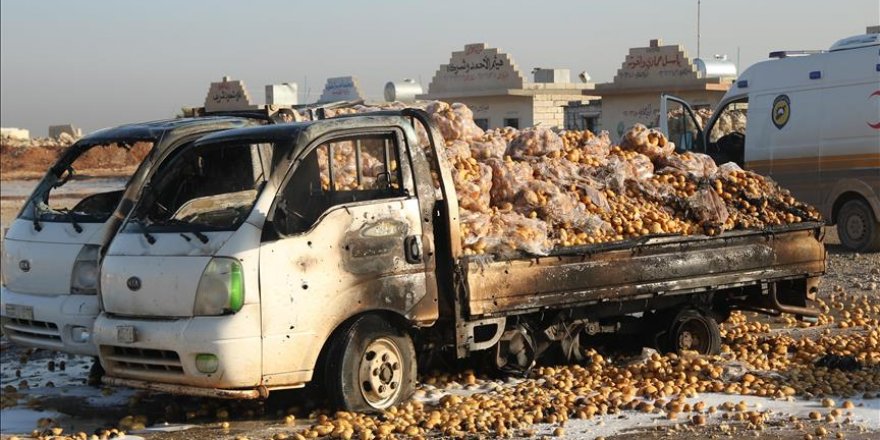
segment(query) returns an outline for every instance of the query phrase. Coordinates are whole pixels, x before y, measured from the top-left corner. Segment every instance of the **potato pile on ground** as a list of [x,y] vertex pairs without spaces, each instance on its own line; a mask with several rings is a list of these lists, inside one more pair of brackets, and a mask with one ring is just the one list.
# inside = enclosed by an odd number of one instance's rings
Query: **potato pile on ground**
[[[463,249],[467,255],[494,254],[504,256],[519,252],[545,256],[555,248],[596,244],[654,235],[717,235],[728,230],[755,229],[821,219],[815,209],[798,201],[771,180],[730,163],[719,166],[707,155],[695,153],[675,153],[673,144],[659,131],[637,124],[624,135],[620,144],[613,146],[606,132],[596,135],[588,131],[555,131],[540,127],[518,130],[509,127],[484,131],[474,123],[473,114],[465,105],[433,101],[424,106],[444,137],[444,159],[449,163],[459,202]],[[356,106],[332,110],[328,116],[374,111],[380,107]],[[380,109],[400,109],[404,104],[393,103]],[[425,133],[417,133],[425,146]]]

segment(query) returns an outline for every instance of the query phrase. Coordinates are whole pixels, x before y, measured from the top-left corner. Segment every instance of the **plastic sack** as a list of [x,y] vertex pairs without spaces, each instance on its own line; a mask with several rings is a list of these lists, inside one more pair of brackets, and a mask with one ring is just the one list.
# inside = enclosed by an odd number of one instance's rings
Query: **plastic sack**
[[506,203],[512,203],[519,192],[527,186],[529,182],[533,180],[533,173],[532,168],[529,163],[512,161],[509,156],[504,159],[491,159],[484,162],[492,168],[492,183],[490,192],[491,202],[493,206],[502,206]]
[[729,217],[729,213],[723,199],[711,188],[705,187],[699,189],[691,196],[686,199],[686,204],[689,211],[694,218],[703,226],[710,226],[721,225],[725,223]]
[[711,177],[719,170],[712,158],[706,154],[686,152],[682,154],[673,153],[658,160],[663,166],[672,168],[692,175],[698,178]]
[[649,129],[645,126],[641,124],[635,124],[632,128],[625,133],[621,141],[620,145],[623,150],[635,151],[648,156],[652,161],[670,155],[674,150],[674,144],[668,140],[664,134],[658,130],[654,129]]
[[463,140],[467,141],[484,136],[484,131],[477,126],[473,120],[473,114],[469,108],[465,105],[460,103],[455,103],[451,105],[441,101],[434,101],[426,106],[426,111],[437,125],[442,135],[447,142],[458,140]]
[[452,170],[452,176],[460,207],[471,211],[486,212],[490,212],[490,191],[492,184],[492,168],[487,165],[477,162],[471,159],[472,162],[467,162],[458,164]]
[[512,140],[508,146],[506,154],[516,159],[524,159],[528,157],[537,157],[550,155],[558,157],[562,150],[563,146],[562,139],[555,133],[549,129],[538,127],[523,130]]

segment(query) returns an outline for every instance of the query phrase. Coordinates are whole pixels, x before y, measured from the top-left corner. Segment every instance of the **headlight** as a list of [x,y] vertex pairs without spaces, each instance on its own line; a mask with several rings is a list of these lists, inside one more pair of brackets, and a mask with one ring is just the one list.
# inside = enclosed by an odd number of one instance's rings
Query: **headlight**
[[244,301],[244,288],[242,267],[238,260],[230,258],[214,258],[209,262],[202,275],[199,283],[194,306],[194,314],[198,316],[205,316],[220,315],[226,313],[235,313],[242,308]]
[[84,245],[75,260],[71,277],[71,294],[88,294],[92,295],[97,294],[98,282],[98,264],[100,245]]

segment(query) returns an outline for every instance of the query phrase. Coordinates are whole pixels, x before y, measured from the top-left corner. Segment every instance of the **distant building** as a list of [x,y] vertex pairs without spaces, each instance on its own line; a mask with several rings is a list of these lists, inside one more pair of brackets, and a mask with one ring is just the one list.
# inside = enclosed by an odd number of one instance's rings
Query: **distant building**
[[[602,96],[600,128],[610,131],[612,140],[617,141],[629,127],[636,123],[652,126],[658,123],[660,95],[664,93],[676,95],[697,107],[715,107],[735,79],[736,71],[734,67],[730,76],[730,69],[721,69],[721,59],[698,63],[691,59],[680,45],[662,45],[661,40],[651,40],[649,46],[630,49],[625,59],[612,82],[597,85],[594,93]],[[706,72],[725,72],[717,75]]]
[[439,100],[465,103],[474,113],[475,122],[484,129],[508,126],[523,128],[539,124],[546,127],[562,127],[564,123],[564,107],[571,101],[585,102],[599,97],[590,96],[594,86],[587,82],[571,83],[569,69],[547,69],[539,68],[534,70],[534,81],[528,82],[510,55],[493,48],[487,48],[484,43],[466,45],[463,51],[453,52],[448,64],[442,64],[433,77],[426,94],[418,95],[419,99]]
[[318,101],[320,103],[325,103],[341,101],[360,101],[365,99],[360,87],[359,80],[353,76],[338,77],[328,78],[322,93]]
[[298,85],[295,83],[283,83],[279,84],[265,85],[266,104],[269,105],[294,106],[298,104]]
[[50,125],[48,128],[48,134],[50,138],[57,139],[63,134],[67,134],[75,139],[82,137],[82,130],[76,127],[71,124],[64,124],[62,125]]
[[564,128],[568,130],[589,130],[594,133],[598,132],[599,128],[599,121],[601,114],[601,100],[587,101],[589,102],[575,101],[571,101],[564,108]]
[[245,86],[244,82],[240,80],[232,80],[229,76],[224,76],[221,82],[211,82],[208,93],[205,99],[204,107],[207,112],[243,110],[258,108],[252,104],[251,97]]
[[0,138],[3,138],[17,140],[23,140],[25,141],[30,139],[30,135],[29,130],[25,129],[10,127],[0,128]]

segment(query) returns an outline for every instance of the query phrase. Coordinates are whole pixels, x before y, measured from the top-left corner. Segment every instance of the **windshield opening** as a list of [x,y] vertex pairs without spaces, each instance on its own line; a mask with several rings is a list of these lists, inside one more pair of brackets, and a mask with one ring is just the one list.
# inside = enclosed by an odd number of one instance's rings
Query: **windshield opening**
[[64,153],[59,152],[60,159],[38,184],[21,214],[22,218],[32,220],[37,219],[42,222],[61,222],[102,223],[106,221],[118,205],[127,182],[140,164],[153,148],[153,142],[117,142],[91,145],[72,157],[64,157]]
[[264,164],[268,164],[272,146],[268,144],[233,143],[229,144],[209,144],[187,148],[162,163],[144,189],[141,199],[132,214],[130,222],[151,228],[162,227],[185,230],[199,229],[216,230],[234,230],[244,221],[250,212],[267,177],[264,172]]

